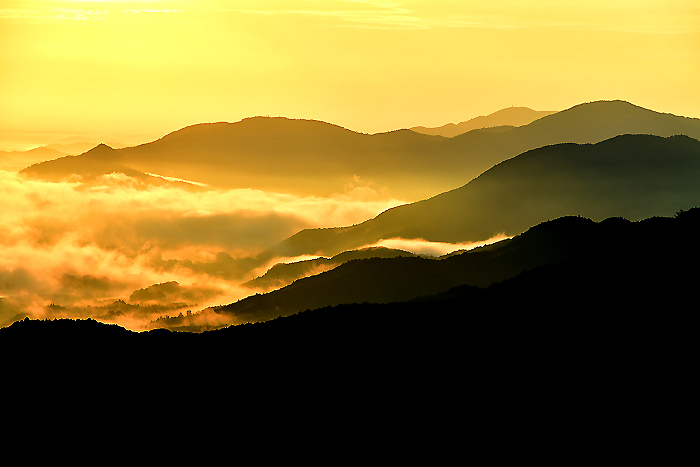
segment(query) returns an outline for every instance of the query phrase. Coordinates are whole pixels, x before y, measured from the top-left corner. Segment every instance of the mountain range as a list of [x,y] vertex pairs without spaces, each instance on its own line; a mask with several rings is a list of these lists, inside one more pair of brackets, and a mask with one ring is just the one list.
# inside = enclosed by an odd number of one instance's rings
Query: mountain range
[[700,139],[700,120],[659,113],[621,101],[600,101],[580,105],[541,118],[526,125],[499,130],[489,129],[473,130],[452,138],[420,134],[408,129],[371,135],[359,133],[320,121],[259,117],[248,118],[239,122],[199,124],[181,129],[153,142],[134,147],[114,149],[101,145],[79,156],[62,158],[33,165],[20,172],[56,182],[75,173],[87,179],[115,171],[124,171],[131,175],[153,174],[204,183],[213,188],[250,188],[307,195],[325,196],[342,192],[349,180],[359,179],[378,187],[387,187],[389,196],[408,201],[417,201],[463,185],[498,163],[531,149],[558,143],[596,143],[621,134],[686,135]]
[[[677,248],[668,248],[680,238],[687,238],[700,228],[700,208],[691,208],[672,217],[656,217],[634,222],[618,217],[596,222],[577,216],[563,217],[534,226],[515,238],[472,251],[437,259],[398,257],[353,260],[330,271],[300,280],[277,291],[253,296],[230,305],[207,310],[220,314],[231,314],[258,323],[205,332],[195,342],[194,337],[175,337],[176,333],[149,331],[140,337],[117,326],[104,326],[94,334],[82,334],[94,345],[99,345],[100,336],[120,339],[131,333],[131,343],[151,339],[156,348],[167,339],[188,343],[218,342],[228,347],[241,344],[236,338],[251,333],[255,336],[244,341],[256,347],[262,343],[257,338],[269,339],[273,356],[282,349],[305,344],[305,339],[331,344],[340,335],[345,344],[381,332],[388,339],[386,345],[391,346],[392,339],[427,339],[435,345],[444,334],[433,336],[428,330],[478,337],[479,329],[462,326],[490,323],[497,330],[511,329],[516,335],[528,330],[576,329],[580,326],[595,332],[618,332],[621,325],[631,334],[642,323],[670,324],[688,321],[687,301],[694,289],[693,265],[700,257],[700,243],[687,241]],[[80,326],[70,326],[66,320],[36,321],[27,319],[7,328],[0,328],[0,343],[63,339],[61,334],[52,334],[51,328],[75,332]],[[82,328],[100,328],[99,323],[88,321]],[[448,283],[439,283],[435,276],[450,278]],[[668,328],[669,336],[683,330]]]
[[[511,257],[517,257],[517,242],[522,240],[521,258],[528,256],[527,246],[552,244],[551,262],[486,287],[464,285],[436,294],[402,302],[346,304],[306,310],[284,317],[197,333],[157,329],[140,333],[92,320],[22,320],[0,330],[0,352],[7,357],[3,370],[8,379],[46,392],[47,382],[55,382],[59,392],[84,397],[89,388],[108,400],[134,393],[134,388],[175,388],[189,411],[196,394],[233,396],[237,421],[254,410],[256,419],[288,405],[307,413],[390,418],[414,432],[415,420],[444,421],[463,415],[477,420],[478,429],[486,428],[490,441],[503,420],[516,420],[516,427],[531,428],[534,419],[557,426],[561,417],[575,418],[583,438],[608,415],[629,421],[635,444],[651,424],[668,422],[667,411],[682,413],[691,400],[696,328],[692,307],[696,276],[688,273],[699,260],[698,242],[677,242],[693,236],[700,226],[697,208],[670,218],[656,218],[633,223],[617,218],[598,223],[579,218],[565,218],[543,224],[503,246]],[[150,398],[137,391],[138,405],[162,404],[163,397]],[[606,435],[618,441],[619,422]],[[445,440],[446,429],[434,434],[436,444]],[[572,429],[566,429],[561,442],[571,438]],[[178,411],[179,406],[173,401],[167,409]],[[112,391],[104,397],[99,389]]]
[[669,216],[677,210],[700,205],[700,192],[697,181],[700,177],[700,141],[686,136],[663,137],[647,135],[621,135],[596,144],[557,144],[532,150],[498,164],[464,186],[418,202],[392,208],[369,220],[355,226],[304,230],[267,251],[263,256],[296,256],[304,254],[329,255],[375,243],[381,239],[398,238],[422,239],[439,242],[456,242],[481,241],[500,234],[515,235],[540,222],[568,215],[580,215],[598,220],[613,216],[621,216],[634,220],[655,216]]
[[[21,173],[56,181],[74,174],[89,180],[115,171],[153,183],[166,183],[157,174],[210,183],[210,187],[239,187],[242,179],[251,185],[280,182],[285,190],[304,185],[309,193],[319,193],[333,185],[331,173],[340,178],[349,174],[381,178],[383,183],[393,179],[415,195],[435,189],[430,180],[461,179],[468,183],[425,199],[390,209],[373,218],[353,226],[303,230],[254,258],[236,259],[241,267],[256,268],[275,258],[315,255],[322,258],[277,266],[245,286],[264,289],[283,288],[204,312],[257,321],[308,309],[362,301],[386,303],[439,293],[461,285],[484,287],[515,277],[519,272],[547,265],[549,248],[535,241],[530,247],[533,257],[519,262],[507,255],[511,244],[522,245],[523,239],[502,242],[464,254],[457,254],[435,260],[389,249],[365,249],[383,239],[400,238],[452,243],[479,242],[499,235],[518,236],[545,221],[575,215],[597,222],[607,218],[623,217],[632,221],[671,214],[700,204],[697,182],[700,171],[700,120],[658,113],[621,101],[600,101],[580,105],[538,119],[526,125],[477,129],[451,138],[423,135],[407,129],[370,136],[318,121],[257,117],[234,123],[199,124],[174,132],[154,142],[131,148],[115,149],[102,144],[81,155],[60,158],[28,167]],[[489,167],[473,177],[465,175],[480,165]],[[208,188],[184,182],[176,182],[195,190]],[[588,233],[587,223],[578,223],[576,228]],[[473,258],[492,258],[482,265]]]
[[[548,310],[553,308],[546,303],[563,303],[581,312],[588,312],[588,307],[603,306],[600,300],[606,301],[605,307],[624,307],[626,303],[660,306],[663,301],[674,302],[673,291],[686,292],[692,288],[693,275],[689,273],[692,264],[700,255],[700,248],[696,242],[685,243],[677,253],[667,248],[680,238],[688,238],[700,225],[700,207],[682,210],[673,217],[654,217],[635,222],[619,217],[611,217],[599,222],[576,216],[563,217],[541,223],[510,239],[462,253],[434,259],[404,256],[389,258],[369,258],[352,260],[328,271],[298,280],[280,289],[263,294],[257,294],[228,305],[204,310],[204,314],[230,315],[240,322],[264,321],[313,309],[356,303],[404,303],[405,310],[419,308],[425,311],[454,307],[477,310],[491,305],[500,310],[518,307],[520,300],[534,301],[539,299]],[[181,318],[178,325],[187,327],[187,318]]]

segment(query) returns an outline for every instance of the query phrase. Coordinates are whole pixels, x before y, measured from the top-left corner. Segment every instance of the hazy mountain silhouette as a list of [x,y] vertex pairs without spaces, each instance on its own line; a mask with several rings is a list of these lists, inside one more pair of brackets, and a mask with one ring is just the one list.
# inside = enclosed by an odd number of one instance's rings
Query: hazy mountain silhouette
[[684,136],[662,137],[646,135],[623,135],[595,144],[558,144],[531,150],[497,165],[462,187],[422,201],[389,209],[374,218],[354,226],[325,229],[309,229],[301,231],[268,251],[263,256],[297,256],[303,254],[331,255],[393,237],[420,238],[431,241],[458,242],[485,240],[498,234],[515,235],[542,221],[576,213],[597,220],[615,216],[638,220],[646,217],[671,215],[675,210],[700,204],[700,141]]
[[25,151],[0,151],[0,170],[14,171],[18,171],[26,167],[30,164],[34,164],[40,162],[59,158],[64,156],[65,154],[56,150],[44,147],[40,147]]
[[577,106],[507,131],[490,129],[474,130],[452,138],[424,135],[406,129],[372,135],[357,133],[325,122],[279,118],[253,117],[234,123],[198,124],[179,130],[151,143],[112,151],[107,155],[96,148],[67,163],[61,159],[31,166],[21,172],[57,181],[73,173],[89,176],[123,169],[191,180],[223,188],[252,188],[310,195],[327,195],[341,191],[353,176],[388,187],[392,196],[408,200],[419,200],[462,185],[499,162],[531,149],[562,142],[595,143],[624,133],[641,133],[668,136],[679,134],[700,138],[700,120],[658,113],[620,101],[601,101]]
[[[72,137],[63,139],[59,142],[37,147],[33,149],[24,151],[0,151],[0,170],[17,171],[26,168],[30,165],[42,162],[49,161],[70,155],[82,154],[90,150],[100,144],[88,141],[83,141],[84,138],[76,137]],[[123,148],[128,146],[121,143],[107,143],[107,145],[113,148]]]
[[508,107],[485,116],[479,116],[457,124],[451,123],[438,127],[426,127],[420,126],[409,128],[413,131],[424,134],[431,135],[437,135],[450,138],[467,132],[476,129],[506,126],[510,128],[525,125],[545,116],[556,113],[556,111],[536,111],[526,107]]
[[[77,155],[82,154],[101,144],[89,141],[72,141],[74,142],[55,143],[49,144],[45,146],[46,148],[53,149],[67,155]],[[116,142],[106,142],[105,144],[111,148],[120,149],[129,146],[124,144]]]
[[260,288],[266,290],[276,289],[287,285],[300,278],[319,273],[323,271],[331,269],[339,265],[355,259],[382,258],[389,258],[401,256],[406,257],[412,257],[417,256],[412,253],[406,251],[381,247],[373,247],[362,249],[343,252],[330,258],[320,258],[290,263],[278,263],[271,268],[263,275],[247,282],[242,285],[252,288]]
[[153,185],[176,185],[189,190],[200,190],[200,186],[180,181],[169,181],[162,178],[141,172],[128,166],[121,162],[121,158],[116,150],[105,144],[100,144],[80,156],[65,156],[51,161],[39,163],[20,171],[21,173],[47,180],[59,181],[73,174],[79,175],[83,181],[91,182],[106,174],[121,173],[145,183]]
[[41,178],[50,179],[57,173],[62,175],[61,178],[74,174],[79,174],[86,180],[93,180],[102,175],[116,172],[121,173],[137,178],[147,177],[147,175],[128,167],[120,162],[115,150],[105,144],[99,144],[90,150],[79,156],[69,156],[63,157],[50,161],[33,165],[20,172],[33,175]]

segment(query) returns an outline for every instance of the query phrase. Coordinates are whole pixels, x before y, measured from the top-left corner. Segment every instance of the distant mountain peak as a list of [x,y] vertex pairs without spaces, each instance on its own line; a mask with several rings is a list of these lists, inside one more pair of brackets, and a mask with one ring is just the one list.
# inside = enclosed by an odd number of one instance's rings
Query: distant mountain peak
[[491,127],[510,126],[514,127],[526,125],[540,118],[556,113],[555,111],[538,111],[525,107],[517,107],[513,106],[505,108],[484,116],[478,116],[469,120],[461,122],[457,124],[451,123],[446,124],[440,127],[428,128],[420,126],[411,128],[412,131],[424,134],[433,135],[438,135],[446,137],[454,137],[472,130]]
[[103,157],[114,156],[117,152],[117,150],[103,143],[101,143],[96,146],[88,151],[81,154],[92,157]]
[[104,143],[101,143],[96,146],[85,153],[86,154],[93,154],[110,153],[116,150]]

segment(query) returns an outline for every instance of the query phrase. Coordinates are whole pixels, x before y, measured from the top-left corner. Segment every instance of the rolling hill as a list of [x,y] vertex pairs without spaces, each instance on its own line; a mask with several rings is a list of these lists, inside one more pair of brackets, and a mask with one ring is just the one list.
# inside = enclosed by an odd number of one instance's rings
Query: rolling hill
[[342,192],[347,183],[355,177],[378,188],[387,187],[389,196],[409,201],[420,200],[462,185],[502,161],[528,150],[558,143],[595,143],[622,134],[651,134],[662,136],[683,134],[700,139],[700,120],[659,113],[621,101],[600,101],[576,106],[516,128],[473,130],[452,138],[424,135],[406,129],[371,135],[358,133],[330,124],[318,121],[260,117],[248,118],[236,123],[210,123],[190,126],[143,145],[110,151],[97,147],[66,164],[64,158],[28,166],[22,173],[57,182],[74,173],[87,176],[119,170],[130,170],[205,183],[214,188],[251,188],[308,195],[324,196]]
[[646,135],[621,135],[596,144],[558,144],[532,150],[498,164],[464,186],[422,201],[389,209],[376,217],[357,225],[337,228],[303,230],[266,252],[263,256],[293,256],[305,254],[331,255],[375,243],[379,240],[397,237],[447,242],[480,241],[500,234],[515,235],[540,222],[567,215],[578,214],[596,220],[617,216],[638,220],[646,217],[671,215],[677,210],[700,205],[700,141],[684,136],[661,137]]

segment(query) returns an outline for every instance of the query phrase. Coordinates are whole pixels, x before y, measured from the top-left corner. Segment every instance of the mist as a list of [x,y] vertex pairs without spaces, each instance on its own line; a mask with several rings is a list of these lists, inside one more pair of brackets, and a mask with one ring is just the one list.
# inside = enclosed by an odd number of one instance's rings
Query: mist
[[502,233],[485,240],[477,242],[451,243],[447,242],[435,242],[422,239],[414,239],[396,238],[382,239],[373,244],[364,246],[363,248],[382,247],[407,251],[419,255],[433,256],[438,257],[460,251],[467,251],[475,248],[489,245],[512,237]]
[[0,208],[3,221],[0,227],[0,326],[25,316],[36,318],[98,318],[137,330],[148,328],[150,322],[165,315],[199,311],[209,306],[230,303],[257,291],[240,285],[269,268],[274,262],[261,263],[254,260],[256,255],[302,229],[357,224],[405,201],[389,198],[369,187],[347,186],[345,191],[326,198],[296,196],[250,189],[212,190],[201,187],[194,189],[182,183],[149,184],[123,174],[110,174],[88,183],[77,177],[58,183],[30,179],[12,172],[0,171],[0,197],[5,201]]

